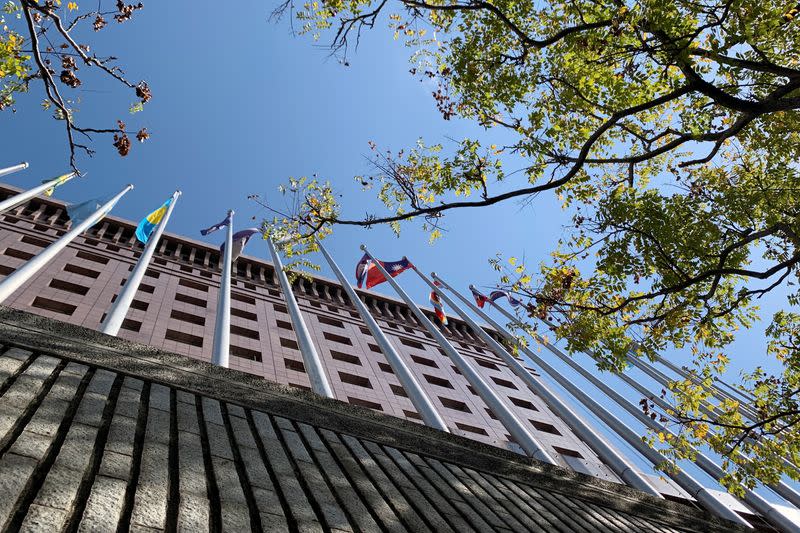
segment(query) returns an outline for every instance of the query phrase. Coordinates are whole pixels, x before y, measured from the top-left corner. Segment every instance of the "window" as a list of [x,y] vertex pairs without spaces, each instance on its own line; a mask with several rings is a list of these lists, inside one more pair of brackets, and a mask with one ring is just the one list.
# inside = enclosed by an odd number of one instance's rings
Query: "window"
[[167,261],[163,259],[158,258],[154,258],[153,261],[155,263],[159,265],[165,266],[167,265]]
[[309,300],[309,304],[313,307],[322,309],[322,305],[318,302]]
[[203,347],[203,338],[201,337],[178,331],[167,329],[165,337],[166,340],[170,340],[197,347]]
[[384,411],[381,405],[377,403],[357,398],[349,397],[348,395],[347,399],[348,403],[368,408],[379,411]]
[[277,312],[288,314],[288,309],[283,305],[277,304],[273,304],[273,309]]
[[364,377],[351,374],[339,371],[338,373],[340,380],[344,383],[350,384],[366,388],[373,388],[369,379]]
[[517,390],[517,386],[515,385],[511,382],[507,380],[503,379],[493,376],[491,376],[491,379],[497,384],[504,387],[509,388],[516,390]]
[[333,319],[323,316],[317,316],[318,321],[322,324],[324,324],[339,328],[344,328],[344,323],[341,321]]
[[192,314],[174,309],[173,309],[170,316],[174,319],[190,323],[203,326],[205,325],[205,317]]
[[142,326],[142,322],[126,318],[121,325],[121,328],[127,330],[135,332],[139,332]]
[[430,383],[437,386],[453,389],[453,385],[447,380],[434,376],[423,374],[424,378]]
[[495,420],[499,420],[492,410],[488,408],[485,409],[490,418],[494,419]]
[[235,325],[230,325],[230,333],[255,340],[259,340],[260,338],[259,332],[254,330]]
[[233,300],[253,305],[257,304],[256,303],[256,299],[236,292],[232,292],[231,295],[232,300]]
[[482,428],[461,423],[457,422],[454,424],[460,429],[464,431],[482,435],[488,436],[488,433]]
[[143,283],[139,285],[138,290],[146,293],[153,294],[155,290],[155,287],[150,285],[144,284]]
[[12,248],[7,248],[4,253],[4,254],[8,256],[13,257],[27,261],[36,256],[33,254]]
[[258,362],[262,361],[261,353],[258,351],[237,346],[233,345],[230,345],[230,353],[235,356],[240,358],[247,359]]
[[78,251],[76,257],[94,262],[101,264],[108,264],[109,260],[108,258],[87,252],[83,251]]
[[160,277],[160,272],[151,269],[147,269],[145,273],[145,276],[150,277],[157,279]]
[[26,235],[20,239],[20,242],[33,245],[42,248],[49,246],[52,242],[45,240]]
[[477,362],[479,366],[486,368],[495,370],[499,370],[499,368],[495,364],[490,362],[477,359]]
[[419,342],[404,338],[400,338],[400,341],[403,345],[415,348],[422,350],[424,350],[424,346],[420,343]]
[[428,366],[428,367],[439,368],[437,364],[434,361],[427,358],[422,357],[414,355],[411,355],[411,359],[417,363],[421,365]]
[[284,365],[286,369],[292,370],[305,373],[306,371],[304,365],[302,361],[293,360],[293,359],[284,358]]
[[231,315],[248,320],[253,321],[257,321],[257,317],[256,313],[251,312],[242,310],[232,307],[231,307],[230,311]]
[[331,356],[333,359],[357,365],[361,365],[361,361],[357,356],[340,352],[334,350],[330,350]]
[[404,397],[408,397],[407,393],[406,392],[402,386],[393,384],[390,384],[390,387],[393,392],[396,396]]
[[16,269],[13,268],[5,265],[0,265],[0,275],[8,276],[9,275],[15,271]]
[[[361,333],[365,335],[370,335],[371,337],[371,333],[370,331],[367,327],[361,326],[360,329]],[[358,317],[357,315],[353,318],[357,318]]]
[[327,332],[322,332],[325,339],[342,344],[352,346],[352,341],[345,337],[331,333]]
[[[106,247],[107,250],[113,252],[118,252],[120,251],[120,247],[112,244],[107,244]],[[86,240],[87,244],[90,244],[88,239]],[[95,245],[96,245],[100,243],[95,243]]]
[[203,284],[183,278],[180,278],[178,284],[181,286],[187,287],[193,289],[204,292],[208,292],[208,285]]
[[450,409],[468,413],[471,413],[471,411],[465,403],[460,401],[455,400],[439,396],[439,399],[443,406]]
[[57,279],[53,279],[49,284],[50,287],[72,293],[80,295],[84,295],[88,293],[89,288],[84,286],[69,282]]
[[521,399],[509,396],[509,400],[515,405],[522,408],[528,409],[534,411],[538,411],[538,409],[530,402],[526,400]]
[[557,435],[561,435],[561,433],[551,424],[534,420],[530,420],[530,422],[536,430],[543,432],[552,434]]
[[277,323],[278,328],[283,329],[290,331],[294,331],[293,330],[292,324],[286,321],[280,320],[276,320],[276,325]]
[[380,369],[384,372],[392,374],[394,374],[394,372],[390,365],[386,363],[379,362],[378,365]]
[[288,348],[298,350],[299,348],[297,342],[293,340],[282,338],[280,338],[280,345],[285,348]]
[[422,418],[418,413],[413,411],[403,410],[404,415],[409,419],[422,420]]
[[471,385],[467,385],[467,390],[468,388],[469,392],[476,396],[478,396],[477,392],[475,390]]
[[368,346],[370,349],[372,351],[376,353],[382,353],[382,352],[379,346],[375,344],[371,343],[369,343]]
[[553,445],[553,449],[561,455],[568,457],[572,457],[580,459],[583,459],[583,456],[577,451],[559,447]]
[[139,300],[134,299],[131,303],[130,307],[134,309],[145,311],[147,311],[149,304],[146,302]]
[[33,300],[32,306],[42,309],[66,315],[72,315],[77,308],[77,306],[38,296]]
[[176,301],[190,304],[205,308],[207,307],[207,302],[201,299],[187,295],[182,294],[180,293],[176,293],[175,298]]
[[459,375],[462,375],[461,371],[455,366],[453,366],[451,367],[454,372]]

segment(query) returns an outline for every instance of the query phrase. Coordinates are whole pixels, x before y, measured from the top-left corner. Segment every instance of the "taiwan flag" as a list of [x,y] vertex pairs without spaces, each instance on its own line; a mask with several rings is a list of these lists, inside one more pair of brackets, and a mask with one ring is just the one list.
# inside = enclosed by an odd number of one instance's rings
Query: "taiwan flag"
[[[357,287],[360,288],[364,287],[369,289],[387,280],[366,253],[356,265],[356,273]],[[403,257],[400,261],[378,261],[384,267],[391,277],[395,277],[413,266],[407,258]]]

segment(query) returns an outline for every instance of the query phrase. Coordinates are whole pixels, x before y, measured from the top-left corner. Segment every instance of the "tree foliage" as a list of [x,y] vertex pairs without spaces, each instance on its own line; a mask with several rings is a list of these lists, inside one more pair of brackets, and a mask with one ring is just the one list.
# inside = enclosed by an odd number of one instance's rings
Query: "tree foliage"
[[86,72],[78,73],[82,68],[101,77],[106,77],[121,85],[134,94],[136,99],[130,107],[130,113],[140,111],[153,95],[146,81],[134,83],[128,80],[114,56],[98,56],[93,50],[86,37],[104,29],[108,24],[107,17],[119,24],[129,21],[144,4],[126,4],[121,0],[116,0],[113,9],[104,10],[103,5],[111,2],[101,0],[96,3],[96,9],[83,10],[76,2],[63,2],[59,0],[5,0],[0,17],[0,109],[15,112],[15,97],[21,93],[28,92],[32,83],[41,80],[44,98],[41,105],[45,112],[52,112],[54,119],[63,122],[70,154],[70,165],[77,171],[77,154],[81,153],[90,156],[95,152],[88,143],[94,134],[105,134],[112,137],[114,146],[120,156],[127,156],[131,147],[130,133],[141,143],[149,137],[146,127],[135,131],[128,131],[124,122],[118,119],[115,125],[98,128],[81,125],[76,117],[81,101],[81,88]]
[[[302,32],[331,41],[333,53],[346,57],[365,30],[381,25],[411,47],[412,74],[437,83],[433,98],[444,119],[456,116],[476,121],[487,129],[483,139],[465,139],[451,150],[422,142],[398,154],[375,150],[374,175],[356,178],[382,200],[386,210],[353,219],[342,212],[332,185],[317,178],[294,183],[295,209],[266,221],[271,230],[293,239],[293,253],[302,253],[335,226],[391,224],[397,232],[403,222],[421,222],[435,239],[451,210],[481,207],[552,192],[572,216],[571,230],[545,264],[529,267],[497,260],[499,283],[529,299],[527,314],[532,326],[543,319],[573,352],[592,352],[603,369],[624,369],[628,356],[651,357],[668,348],[691,349],[696,357],[688,378],[672,383],[670,418],[680,427],[671,449],[677,459],[691,454],[692,447],[705,444],[726,455],[730,486],[775,481],[782,473],[798,479],[800,472],[788,465],[800,463],[798,380],[800,315],[788,310],[799,302],[795,284],[800,260],[800,193],[797,164],[800,149],[800,33],[796,4],[775,0],[674,0],[537,2],[528,0],[333,0],[297,4],[291,0],[280,9],[302,21]],[[739,329],[751,326],[758,317],[758,299],[777,288],[787,294],[786,310],[771,318],[769,357],[778,357],[784,372],[773,377],[756,368],[739,386],[754,399],[749,406],[713,398],[711,384],[733,355],[726,351]],[[505,174],[502,163],[510,157],[526,160],[525,173]],[[499,147],[489,143],[498,129],[515,140]]]

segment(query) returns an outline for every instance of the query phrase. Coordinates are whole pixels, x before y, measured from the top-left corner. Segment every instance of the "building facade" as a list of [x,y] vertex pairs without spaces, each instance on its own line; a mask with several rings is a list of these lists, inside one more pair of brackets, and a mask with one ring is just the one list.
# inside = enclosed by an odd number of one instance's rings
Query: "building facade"
[[[215,246],[165,232],[118,337],[208,362],[210,358],[220,277],[220,252]],[[76,240],[3,304],[87,328],[98,329],[143,249],[134,236],[135,223],[109,216]],[[422,423],[419,416],[376,343],[338,283],[322,278],[296,280],[293,289],[338,400]],[[269,262],[242,255],[235,264],[232,290],[230,367],[286,386],[309,389],[309,382],[274,269]],[[426,391],[453,433],[506,449],[522,452],[474,390],[402,302],[367,291],[360,291],[365,303]],[[462,322],[453,318],[443,332],[453,345],[478,368],[557,461],[564,466],[611,481],[619,480],[577,436]],[[0,274],[3,278],[65,233],[69,226],[63,203],[50,199],[36,199],[0,216]],[[2,185],[0,199],[17,191]]]

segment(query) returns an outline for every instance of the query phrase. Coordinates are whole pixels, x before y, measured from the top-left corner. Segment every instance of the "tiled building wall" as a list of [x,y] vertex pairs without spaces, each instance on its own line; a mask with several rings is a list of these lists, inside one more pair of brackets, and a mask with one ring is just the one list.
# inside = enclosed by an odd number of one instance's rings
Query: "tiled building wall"
[[[120,333],[120,337],[206,361],[210,360],[220,272],[218,251],[213,246],[165,233]],[[97,329],[143,249],[133,235],[135,224],[109,217],[80,237],[4,304],[75,324]],[[323,361],[337,399],[417,421],[421,420],[374,340],[341,288],[329,280],[296,280],[294,290]],[[232,291],[231,346],[230,367],[284,384],[305,388],[309,385],[288,314],[270,263],[245,257],[237,261]],[[368,307],[433,400],[453,432],[501,447],[519,450],[504,428],[402,303],[365,292]],[[564,465],[608,479],[617,479],[581,441],[461,322],[453,319],[444,332],[456,348],[476,364],[522,421],[527,421],[540,441],[551,446]],[[0,277],[4,277],[66,231],[68,224],[62,204],[48,200],[36,200],[0,216]],[[0,198],[10,193],[0,189]]]

